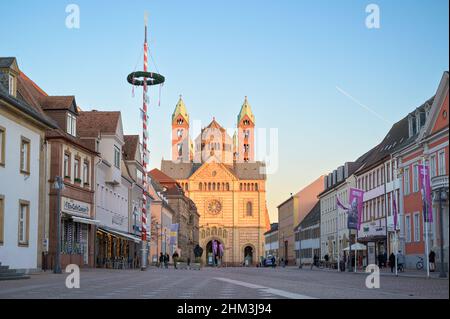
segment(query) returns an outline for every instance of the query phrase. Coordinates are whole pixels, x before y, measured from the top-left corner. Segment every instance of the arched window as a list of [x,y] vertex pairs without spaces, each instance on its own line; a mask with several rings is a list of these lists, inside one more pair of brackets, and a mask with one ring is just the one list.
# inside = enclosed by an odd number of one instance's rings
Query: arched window
[[251,187],[251,191],[255,190],[254,189],[254,184],[252,182]]
[[216,183],[213,183],[212,186],[212,190],[215,191],[216,189]]
[[202,191],[203,187],[202,188],[202,183],[199,183],[199,190]]
[[255,191],[258,191],[258,183],[256,183],[255,186]]
[[208,185],[208,189],[210,192],[211,188],[211,183],[209,181]]
[[214,236],[218,235],[217,234],[217,228],[216,227],[212,227],[211,235]]
[[250,216],[249,217],[253,215],[252,208],[252,204],[249,200],[249,202],[247,202],[246,207],[246,216]]
[[240,184],[240,191],[244,190],[243,189],[243,186],[241,182]]
[[226,190],[229,191],[230,189],[229,183],[226,183]]

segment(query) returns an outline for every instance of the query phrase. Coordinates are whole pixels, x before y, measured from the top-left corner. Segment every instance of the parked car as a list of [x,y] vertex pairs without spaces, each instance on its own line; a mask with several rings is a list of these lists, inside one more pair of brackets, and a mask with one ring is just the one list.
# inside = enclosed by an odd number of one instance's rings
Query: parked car
[[264,260],[264,267],[272,267],[276,265],[276,264],[273,263],[273,257],[272,255],[268,255]]

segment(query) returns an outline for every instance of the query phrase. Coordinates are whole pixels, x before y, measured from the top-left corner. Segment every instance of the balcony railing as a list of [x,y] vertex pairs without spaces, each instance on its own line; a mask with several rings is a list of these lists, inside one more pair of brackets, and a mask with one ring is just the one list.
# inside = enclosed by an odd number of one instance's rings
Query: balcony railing
[[431,179],[431,187],[433,191],[442,188],[448,188],[449,186],[449,176],[447,175],[438,175],[440,176],[436,176]]

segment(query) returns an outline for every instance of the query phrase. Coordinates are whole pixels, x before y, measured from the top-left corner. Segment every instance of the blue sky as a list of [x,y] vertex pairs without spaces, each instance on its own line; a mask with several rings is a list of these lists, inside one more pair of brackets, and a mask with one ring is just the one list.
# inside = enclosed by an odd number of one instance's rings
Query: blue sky
[[[162,91],[161,106],[157,107],[158,89],[152,89],[151,97],[150,142],[152,167],[159,167],[161,157],[170,158],[170,118],[179,94],[183,94],[190,116],[206,125],[214,116],[225,127],[233,127],[245,94],[252,106],[258,127],[279,129],[279,170],[268,178],[268,202],[271,219],[276,221],[276,206],[319,176],[364,153],[380,141],[393,123],[397,121],[434,94],[443,71],[448,69],[448,0],[420,1],[359,1],[355,0],[329,1],[107,1],[32,1],[0,1],[0,12],[9,12],[0,19],[0,56],[16,56],[21,69],[50,95],[75,95],[78,103],[83,109],[122,110],[125,133],[132,134],[140,133],[139,109],[142,95],[138,89],[134,99],[125,78],[129,72],[142,67],[143,11],[149,11],[150,48],[158,69],[167,79]],[[371,2],[380,6],[380,29],[369,29],[365,27],[366,7]],[[72,2],[80,6],[80,29],[65,28],[66,6]],[[336,89],[343,90],[387,120],[382,121]]]

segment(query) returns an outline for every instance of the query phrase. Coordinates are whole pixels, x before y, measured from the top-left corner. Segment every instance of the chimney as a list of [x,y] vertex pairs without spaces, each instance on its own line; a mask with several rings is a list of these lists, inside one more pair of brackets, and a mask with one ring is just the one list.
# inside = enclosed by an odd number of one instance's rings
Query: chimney
[[17,63],[16,58],[12,57],[0,57],[0,83],[7,91],[11,95],[15,97],[17,96],[17,79],[20,73]]

